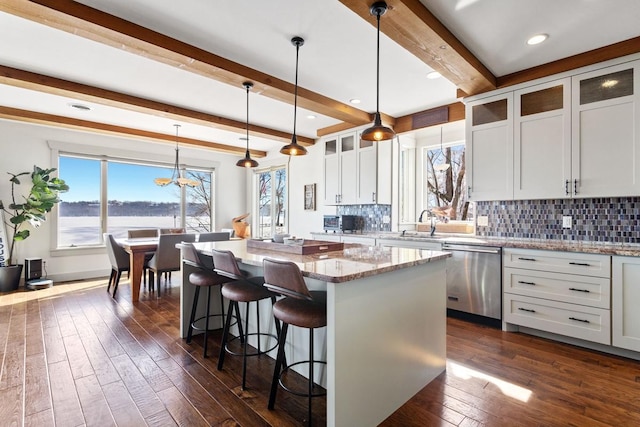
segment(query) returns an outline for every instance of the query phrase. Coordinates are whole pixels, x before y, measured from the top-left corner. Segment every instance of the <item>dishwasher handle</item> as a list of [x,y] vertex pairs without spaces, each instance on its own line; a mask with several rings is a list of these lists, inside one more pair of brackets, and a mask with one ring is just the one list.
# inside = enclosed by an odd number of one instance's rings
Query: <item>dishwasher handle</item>
[[454,251],[473,252],[478,253],[497,254],[501,254],[501,247],[492,247],[474,246],[462,245],[448,244],[444,243],[442,246],[442,251]]

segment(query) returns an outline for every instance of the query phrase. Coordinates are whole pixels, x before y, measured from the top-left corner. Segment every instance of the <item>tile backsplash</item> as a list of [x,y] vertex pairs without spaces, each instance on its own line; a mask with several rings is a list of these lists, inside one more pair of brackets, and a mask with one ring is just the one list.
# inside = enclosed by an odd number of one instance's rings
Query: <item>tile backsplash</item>
[[377,205],[351,205],[337,206],[337,215],[356,215],[360,217],[362,221],[361,226],[363,231],[367,232],[384,231],[391,231],[391,205],[375,204]]
[[[476,202],[476,216],[488,216],[488,226],[476,226],[477,236],[511,238],[552,239],[561,240],[620,243],[640,243],[640,197],[628,197],[624,198],[601,198],[509,201]],[[572,226],[569,230],[562,227],[563,216],[571,216]]]

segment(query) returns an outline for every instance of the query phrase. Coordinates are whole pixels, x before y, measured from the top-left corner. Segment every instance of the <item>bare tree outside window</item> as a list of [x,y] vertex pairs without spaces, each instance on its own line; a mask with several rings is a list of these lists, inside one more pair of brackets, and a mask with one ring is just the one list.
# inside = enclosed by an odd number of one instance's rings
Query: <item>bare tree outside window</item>
[[[426,150],[427,192],[428,209],[450,207],[449,220],[472,220],[472,215],[469,206],[465,175],[465,148],[464,144],[447,147],[443,149],[438,148]],[[442,171],[446,163],[450,166]]]
[[284,167],[273,170],[261,172],[258,175],[257,183],[258,187],[258,230],[257,237],[262,238],[266,238],[270,237],[274,234],[286,231],[287,182],[286,169]]

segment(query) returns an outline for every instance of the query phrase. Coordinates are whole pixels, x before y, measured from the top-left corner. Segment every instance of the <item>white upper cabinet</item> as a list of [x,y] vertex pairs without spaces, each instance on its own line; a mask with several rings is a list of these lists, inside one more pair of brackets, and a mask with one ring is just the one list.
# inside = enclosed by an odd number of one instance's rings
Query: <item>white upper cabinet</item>
[[338,146],[338,137],[330,138],[323,141],[324,147],[324,175],[325,179],[324,192],[324,205],[334,205],[338,204],[338,198],[340,194],[340,178],[339,174],[340,170],[340,158]]
[[392,141],[371,142],[363,140],[359,137],[362,131],[345,133],[335,137],[326,138],[323,142],[325,151],[324,160],[324,178],[325,182],[324,205],[381,204],[391,204],[391,176],[392,154]]
[[369,141],[358,138],[359,142],[358,151],[358,185],[357,204],[370,204],[377,203],[377,149],[379,142]]
[[467,158],[467,178],[471,200],[548,199],[594,197],[619,197],[640,195],[640,60],[628,62],[468,102],[466,106]]
[[508,200],[513,198],[513,92],[503,94],[469,102],[466,106],[466,139],[467,143],[466,152],[466,169],[469,198],[473,201],[488,200]]
[[572,101],[572,191],[574,197],[633,196],[640,195],[640,60],[582,74],[572,77],[573,96]]
[[514,199],[564,198],[569,196],[569,184],[571,177],[571,80],[568,78],[514,91]]

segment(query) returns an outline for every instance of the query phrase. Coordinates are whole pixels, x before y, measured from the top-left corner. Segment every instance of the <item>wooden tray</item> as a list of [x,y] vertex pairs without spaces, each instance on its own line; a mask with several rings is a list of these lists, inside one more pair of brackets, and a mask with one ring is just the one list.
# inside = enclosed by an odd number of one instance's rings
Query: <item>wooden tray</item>
[[333,242],[317,240],[307,240],[306,238],[302,245],[292,245],[281,243],[277,243],[269,241],[257,240],[247,240],[247,248],[251,248],[276,251],[303,255],[335,251],[343,250],[344,246],[344,243],[338,242]]

